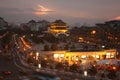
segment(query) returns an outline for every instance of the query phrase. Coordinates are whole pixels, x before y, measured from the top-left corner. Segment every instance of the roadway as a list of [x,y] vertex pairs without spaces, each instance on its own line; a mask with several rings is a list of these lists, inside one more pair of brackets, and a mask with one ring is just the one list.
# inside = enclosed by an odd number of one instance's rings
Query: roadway
[[[23,59],[21,57],[22,54],[20,54],[19,50],[23,50],[21,49],[23,46],[24,45],[20,43],[19,38],[16,38],[16,36],[13,36],[13,40],[11,41],[12,43],[10,44],[16,44],[14,45],[16,46],[13,45],[13,47],[11,47],[11,51],[10,49],[11,55],[13,59],[14,60],[10,61],[12,63],[7,63],[9,70],[13,70],[12,71],[13,74],[10,76],[14,75],[13,76],[18,78],[23,76],[27,76],[28,75],[23,75],[21,76],[20,72],[19,74],[20,70],[21,70],[26,73],[32,73],[33,71],[32,67],[31,66],[27,66],[23,65],[24,63]],[[70,73],[58,71],[57,72],[51,69],[51,70],[46,69],[42,70],[44,69],[39,70],[41,71],[52,74],[53,72],[53,74],[57,74],[61,79],[62,77],[62,80],[74,80],[76,78],[79,80],[99,80],[94,78],[96,77],[85,77],[82,75],[75,73]],[[2,62],[0,59],[0,65],[1,64],[5,63],[2,68],[4,68],[5,64],[6,66],[6,61],[4,61],[3,62],[4,58],[0,58],[3,59]],[[21,80],[23,80],[22,77]],[[20,79],[15,79],[18,80]],[[1,70],[1,66],[0,68]],[[5,69],[7,69],[6,67]],[[13,80],[12,78],[11,80]],[[29,80],[31,80],[30,78]]]
[[[12,60],[13,59],[9,60],[8,61],[8,56],[10,55],[0,55],[0,75],[4,77],[4,80],[20,80],[19,77],[19,70],[18,72],[19,68],[17,67],[16,66]],[[2,72],[5,71],[9,71],[13,73],[10,75],[4,75]]]
[[[27,76],[33,72],[33,69],[29,66],[23,65],[25,64],[21,61],[23,60],[21,59],[19,54],[14,50],[14,53],[11,49],[11,53],[7,54],[9,53],[4,53],[0,54],[0,76],[3,76],[4,80],[24,80],[23,77]],[[4,75],[3,73],[5,71],[9,71],[13,73],[9,75]]]

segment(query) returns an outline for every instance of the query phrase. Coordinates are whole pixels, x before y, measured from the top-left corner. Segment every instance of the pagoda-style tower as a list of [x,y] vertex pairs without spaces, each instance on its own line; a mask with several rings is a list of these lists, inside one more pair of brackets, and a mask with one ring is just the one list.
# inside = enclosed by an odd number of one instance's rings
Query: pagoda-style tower
[[68,32],[68,27],[66,23],[61,20],[56,20],[56,21],[51,23],[49,32],[55,34],[55,35],[59,33],[63,33],[67,34]]

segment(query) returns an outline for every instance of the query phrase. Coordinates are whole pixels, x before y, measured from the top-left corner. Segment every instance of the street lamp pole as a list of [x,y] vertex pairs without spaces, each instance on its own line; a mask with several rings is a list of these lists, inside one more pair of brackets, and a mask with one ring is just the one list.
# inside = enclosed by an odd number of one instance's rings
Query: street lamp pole
[[36,61],[38,61],[39,57],[39,53],[37,51],[36,56]]
[[35,63],[37,66],[38,64],[39,58],[39,54],[40,53],[36,52],[35,60],[36,58]]

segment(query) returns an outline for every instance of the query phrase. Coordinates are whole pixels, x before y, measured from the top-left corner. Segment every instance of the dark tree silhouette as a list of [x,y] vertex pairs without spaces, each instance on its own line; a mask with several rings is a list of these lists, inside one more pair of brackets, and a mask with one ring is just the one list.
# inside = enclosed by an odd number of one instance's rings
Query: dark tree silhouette
[[69,50],[69,45],[67,45],[69,44],[65,45],[64,49],[67,50]]
[[88,73],[91,75],[95,75],[97,72],[97,68],[93,66],[88,70]]
[[41,66],[45,68],[47,67],[47,61],[45,60],[41,60]]
[[44,45],[44,51],[49,51],[50,49],[49,50],[49,45]]
[[55,68],[60,70],[64,69],[64,67],[62,63],[57,63],[55,67]]
[[114,71],[109,71],[108,75],[107,75],[109,79],[115,79],[116,77],[116,72]]
[[73,72],[78,72],[79,66],[76,65],[78,64],[72,64],[70,67],[70,71]]
[[51,46],[51,50],[54,51],[58,49],[58,47],[56,43],[53,43]]

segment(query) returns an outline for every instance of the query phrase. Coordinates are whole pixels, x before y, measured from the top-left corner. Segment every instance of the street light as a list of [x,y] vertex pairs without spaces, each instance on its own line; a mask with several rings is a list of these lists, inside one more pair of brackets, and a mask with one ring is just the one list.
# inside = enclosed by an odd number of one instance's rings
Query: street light
[[84,76],[87,76],[87,71],[84,71]]
[[39,52],[36,52],[35,59],[35,65],[38,66],[39,61],[40,63],[39,59],[40,55]]
[[94,30],[90,33],[92,34],[96,34],[96,31]]
[[39,57],[39,53],[37,51],[36,55],[36,59],[37,61]]
[[87,75],[87,71],[85,69],[84,73],[85,79],[86,80]]
[[23,35],[23,39],[24,38],[27,36]]
[[41,68],[41,64],[38,64],[38,68],[40,69]]
[[38,64],[38,68],[36,68],[36,71],[39,72],[41,67],[41,64]]
[[100,47],[105,48],[105,46],[103,45]]

